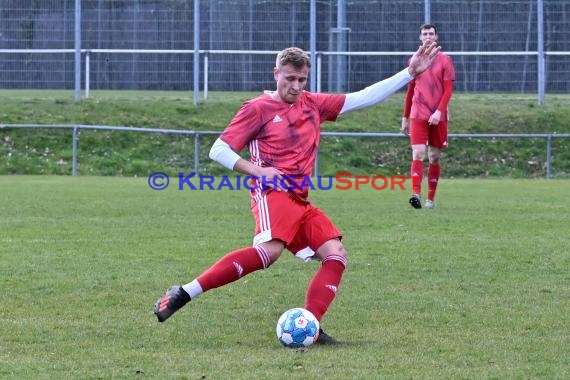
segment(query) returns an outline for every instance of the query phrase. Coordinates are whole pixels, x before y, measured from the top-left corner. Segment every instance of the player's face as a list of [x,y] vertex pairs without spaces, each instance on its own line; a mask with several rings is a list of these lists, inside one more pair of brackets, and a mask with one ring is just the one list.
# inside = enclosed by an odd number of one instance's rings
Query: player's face
[[298,69],[291,65],[285,65],[280,68],[274,68],[274,77],[276,81],[277,89],[277,94],[280,100],[287,103],[294,103],[298,98],[306,86],[309,72],[309,68],[305,66],[304,68]]
[[427,42],[436,42],[438,38],[438,36],[436,33],[434,28],[430,28],[428,29],[422,29],[420,35],[420,41],[424,44]]

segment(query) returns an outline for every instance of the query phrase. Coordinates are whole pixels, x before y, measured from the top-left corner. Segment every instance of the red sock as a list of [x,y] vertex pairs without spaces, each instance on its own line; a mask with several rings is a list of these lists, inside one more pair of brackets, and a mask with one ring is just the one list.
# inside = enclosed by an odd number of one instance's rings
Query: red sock
[[440,175],[440,164],[438,163],[436,164],[429,164],[428,169],[428,199],[430,200],[434,200],[437,187]]
[[197,279],[204,292],[227,284],[233,282],[246,275],[257,270],[264,269],[268,267],[270,263],[268,253],[260,246],[255,247],[243,248],[229,253],[200,275]]
[[411,167],[412,189],[413,194],[421,195],[421,191],[422,183],[424,172],[424,166],[422,160],[413,160]]
[[306,297],[305,308],[314,314],[319,322],[330,306],[334,299],[346,265],[346,259],[340,256],[330,255],[322,263],[320,268],[313,278],[307,290]]

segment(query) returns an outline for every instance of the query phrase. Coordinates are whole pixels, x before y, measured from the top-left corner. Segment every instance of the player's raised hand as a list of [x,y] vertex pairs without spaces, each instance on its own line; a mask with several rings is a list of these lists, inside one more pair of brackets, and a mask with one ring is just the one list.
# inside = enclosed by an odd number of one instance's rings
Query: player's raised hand
[[433,62],[438,53],[441,49],[441,47],[437,45],[437,43],[433,41],[427,41],[425,44],[421,45],[411,58],[408,68],[410,75],[415,76],[426,70]]

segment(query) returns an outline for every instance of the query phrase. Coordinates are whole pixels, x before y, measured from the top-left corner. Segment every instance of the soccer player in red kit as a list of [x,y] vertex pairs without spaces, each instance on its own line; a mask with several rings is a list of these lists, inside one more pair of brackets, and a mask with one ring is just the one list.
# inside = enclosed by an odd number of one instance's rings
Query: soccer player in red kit
[[[406,95],[401,129],[404,134],[410,137],[412,149],[412,163],[411,167],[412,187],[412,195],[408,202],[416,209],[421,209],[422,182],[424,174],[424,161],[426,150],[426,145],[429,146],[428,153],[428,193],[425,208],[435,208],[435,196],[440,174],[440,165],[441,151],[448,146],[448,105],[452,95],[455,72],[451,58],[440,51],[432,65],[424,72],[418,75],[409,83]],[[438,39],[437,27],[432,24],[425,24],[420,27],[420,40],[424,43],[436,43]]]
[[[420,47],[411,59],[408,67],[395,75],[357,92],[346,94],[319,94],[305,91],[311,64],[309,56],[301,49],[293,47],[285,49],[278,54],[273,72],[277,91],[267,91],[258,97],[245,102],[210,150],[210,157],[229,169],[252,176],[256,182],[251,187],[251,206],[256,225],[252,246],[239,249],[227,254],[192,281],[182,286],[173,286],[156,302],[154,311],[159,321],[163,322],[189,301],[210,290],[228,284],[255,271],[267,268],[278,259],[285,248],[303,261],[318,260],[321,264],[309,285],[306,294],[305,306],[320,322],[334,299],[347,263],[347,253],[341,241],[342,234],[324,212],[308,200],[308,186],[302,186],[303,179],[311,175],[320,139],[320,126],[323,122],[336,120],[339,115],[376,104],[407,84],[413,77],[428,68],[440,49],[433,44],[427,44]],[[335,344],[339,342],[321,330],[317,342],[321,344]],[[250,153],[250,161],[244,159],[237,153],[247,146]]]

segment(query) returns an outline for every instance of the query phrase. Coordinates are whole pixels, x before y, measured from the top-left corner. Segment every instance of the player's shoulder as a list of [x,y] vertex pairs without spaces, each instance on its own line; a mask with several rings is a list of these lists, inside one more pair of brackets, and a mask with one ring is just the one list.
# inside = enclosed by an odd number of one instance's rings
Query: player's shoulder
[[438,55],[437,54],[438,59],[449,62],[452,62],[452,59],[450,55],[443,51],[440,51]]
[[274,103],[269,93],[263,93],[256,97],[245,100],[242,104],[240,108],[243,111],[247,111],[251,113],[258,113],[262,110],[270,107],[270,103]]
[[270,96],[269,92],[265,92],[253,98],[248,99],[244,101],[243,105],[253,105],[262,104],[267,102],[272,101],[271,94]]
[[307,107],[311,107],[315,106],[319,104],[319,95],[321,94],[311,92],[306,90],[303,90],[297,100],[297,104],[302,105],[300,106],[304,108]]
[[318,104],[323,102],[324,101],[336,98],[340,98],[345,97],[345,94],[327,93],[316,93],[308,91],[304,91],[301,95],[301,99],[305,101],[312,102]]
[[300,103],[303,109],[311,109],[320,111],[324,106],[325,108],[329,102],[331,98],[331,94],[321,93],[316,93],[308,91],[303,91],[301,95],[298,100]]

